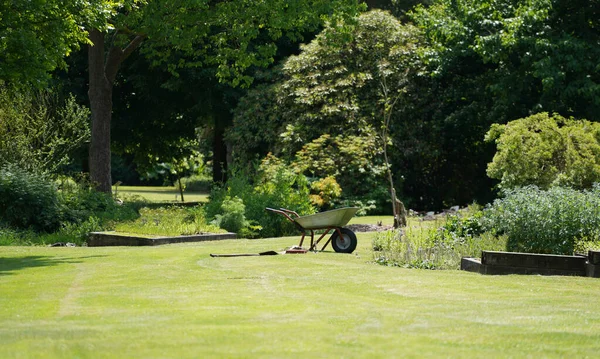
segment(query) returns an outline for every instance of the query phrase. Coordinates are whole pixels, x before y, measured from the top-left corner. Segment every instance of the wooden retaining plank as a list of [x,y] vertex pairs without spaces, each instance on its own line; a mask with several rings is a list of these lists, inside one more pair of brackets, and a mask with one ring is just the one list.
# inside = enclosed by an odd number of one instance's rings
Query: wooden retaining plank
[[231,239],[237,238],[236,233],[213,233],[184,236],[164,237],[152,237],[152,238],[118,234],[113,232],[93,232],[89,234],[87,244],[89,247],[108,246],[150,246],[174,243],[195,242]]
[[526,253],[506,252],[483,251],[481,263],[488,266],[492,266],[534,268],[538,268],[550,270],[584,272],[586,264],[587,258],[583,256],[574,256]]

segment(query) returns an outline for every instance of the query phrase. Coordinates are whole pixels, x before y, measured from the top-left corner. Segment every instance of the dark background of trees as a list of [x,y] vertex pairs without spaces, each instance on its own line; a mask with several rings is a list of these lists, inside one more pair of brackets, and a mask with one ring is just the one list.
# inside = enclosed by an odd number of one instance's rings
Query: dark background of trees
[[[600,1],[533,0],[527,4],[510,0],[492,2],[483,0],[396,1],[374,0],[366,2],[370,7],[387,9],[404,22],[412,22],[422,30],[424,54],[421,58],[426,71],[411,78],[411,91],[402,110],[395,113],[391,128],[393,140],[391,160],[399,195],[408,207],[421,210],[468,204],[473,201],[486,204],[495,196],[494,181],[487,177],[485,170],[495,151],[493,144],[485,143],[483,138],[492,123],[503,123],[543,111],[600,122],[600,46]],[[180,149],[181,140],[201,138],[202,150],[213,159],[213,178],[217,181],[225,180],[228,160],[224,134],[233,124],[233,114],[238,104],[248,100],[249,92],[277,80],[276,66],[289,55],[299,53],[299,43],[283,39],[278,41],[278,53],[273,67],[267,70],[252,67],[247,71],[256,79],[250,88],[236,88],[220,83],[215,76],[216,68],[208,66],[182,69],[177,77],[163,67],[156,67],[140,53],[134,53],[122,65],[113,89],[112,150],[116,155],[113,161],[113,180],[133,185],[143,183],[140,176],[157,161]],[[60,85],[61,91],[74,93],[82,104],[87,104],[87,48],[83,48],[67,57],[68,69],[54,72],[52,81]],[[82,148],[72,169],[86,170],[86,151]],[[262,147],[244,158],[261,158],[271,150],[268,139]],[[304,34],[303,42],[307,43],[316,35],[317,31]],[[412,15],[407,11],[420,3],[421,8]],[[170,53],[174,60],[187,54]],[[270,128],[255,129],[269,135]],[[510,27],[507,23],[516,20],[517,25]]]

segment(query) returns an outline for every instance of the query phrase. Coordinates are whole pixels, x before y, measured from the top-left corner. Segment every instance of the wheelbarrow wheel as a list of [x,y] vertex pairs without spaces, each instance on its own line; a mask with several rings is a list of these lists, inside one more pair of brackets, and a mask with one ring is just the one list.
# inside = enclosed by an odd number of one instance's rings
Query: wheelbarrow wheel
[[333,248],[335,252],[342,253],[352,253],[355,249],[357,245],[357,238],[354,232],[347,228],[341,228],[338,230],[342,233],[342,237],[340,237],[336,229],[331,237],[331,243]]

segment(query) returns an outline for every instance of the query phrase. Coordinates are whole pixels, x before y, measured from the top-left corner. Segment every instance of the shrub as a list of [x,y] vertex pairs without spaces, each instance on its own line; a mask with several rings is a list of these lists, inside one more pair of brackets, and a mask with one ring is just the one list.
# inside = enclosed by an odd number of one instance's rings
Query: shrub
[[215,217],[214,224],[230,232],[238,233],[244,228],[248,227],[250,223],[246,220],[245,213],[245,206],[240,198],[237,197],[231,198],[227,196],[221,205],[221,214],[217,214]]
[[61,208],[54,183],[43,174],[28,172],[14,165],[6,165],[0,168],[0,222],[7,226],[18,229],[24,229],[31,228],[38,232],[50,232],[59,229],[61,214]]
[[210,192],[212,185],[212,180],[210,176],[202,175],[195,175],[187,177],[181,178],[182,184],[187,191],[200,192],[206,192],[206,193]]
[[485,210],[484,219],[484,225],[486,229],[498,234],[505,234],[507,238],[507,250],[532,253],[574,254],[575,243],[599,241],[600,237],[600,186],[596,185],[592,190],[580,191],[568,188],[554,187],[547,190],[542,190],[534,186],[530,186],[508,190],[504,198],[496,200],[490,207]]
[[432,239],[436,244],[440,244],[448,246],[453,246],[456,244],[464,244],[470,239],[482,235],[484,231],[481,221],[484,212],[478,211],[471,215],[464,216],[459,214],[450,215],[446,217],[446,222],[436,232],[432,234]]
[[210,196],[210,200],[206,207],[207,218],[214,219],[221,211],[221,206],[226,199],[236,197],[240,198],[245,206],[245,216],[248,221],[260,227],[258,235],[262,237],[270,237],[298,233],[293,224],[281,216],[275,215],[266,211],[266,207],[291,209],[302,215],[314,213],[314,208],[310,202],[309,195],[308,180],[302,175],[297,174],[281,163],[263,163],[259,169],[256,183],[251,183],[249,179],[251,176],[241,172],[232,171],[226,186],[214,188]]
[[323,178],[316,181],[311,184],[311,189],[315,194],[310,195],[311,202],[316,206],[322,209],[326,209],[331,207],[334,200],[338,198],[342,194],[342,190],[336,180],[332,175],[327,177]]
[[488,164],[487,172],[489,177],[501,180],[499,186],[504,189],[531,185],[536,185],[543,189],[556,185],[567,186],[580,189],[591,188],[594,182],[600,181],[600,124],[582,120],[566,119],[558,115],[549,116],[548,113],[540,113],[529,117],[509,122],[505,125],[494,124],[486,135],[486,141],[496,143],[498,148],[492,162]]
[[88,108],[78,105],[73,95],[69,95],[64,99],[59,96],[60,89],[52,89],[41,91],[14,90],[0,84],[0,166],[10,163],[17,164],[22,168],[29,170],[40,170],[54,172],[71,162],[72,155],[88,141],[90,137],[89,119],[91,114]]

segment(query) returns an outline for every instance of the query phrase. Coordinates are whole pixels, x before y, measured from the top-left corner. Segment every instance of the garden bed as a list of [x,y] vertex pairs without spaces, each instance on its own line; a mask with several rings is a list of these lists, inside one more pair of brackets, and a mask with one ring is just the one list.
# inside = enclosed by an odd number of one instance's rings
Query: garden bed
[[110,246],[151,246],[175,243],[194,242],[209,241],[231,239],[236,239],[236,233],[205,233],[193,235],[175,236],[143,236],[135,234],[126,234],[115,232],[91,232],[87,243],[89,247]]
[[473,258],[463,258],[461,262],[461,270],[463,270],[485,274],[528,274],[600,277],[600,252],[590,250],[588,255],[577,255],[573,256],[563,255],[539,254],[487,251],[483,251],[481,259]]

